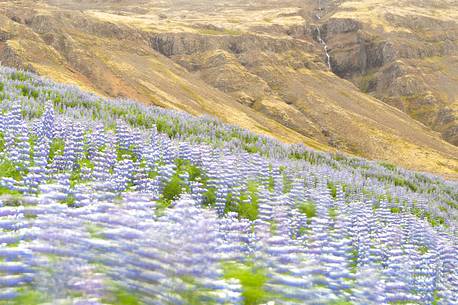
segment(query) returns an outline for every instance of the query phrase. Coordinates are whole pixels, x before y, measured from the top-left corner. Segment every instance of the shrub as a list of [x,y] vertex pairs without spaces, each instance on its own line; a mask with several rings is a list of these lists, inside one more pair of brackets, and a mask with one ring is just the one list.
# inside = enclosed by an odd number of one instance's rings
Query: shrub
[[203,194],[203,205],[206,206],[214,206],[216,203],[216,189],[212,187],[209,187]]
[[115,305],[139,305],[143,304],[139,299],[139,298],[125,289],[120,287],[116,287],[112,292],[112,296],[108,298],[103,300],[103,303]]
[[332,217],[330,218],[335,219],[337,217],[338,213],[338,209],[333,207],[331,208],[329,208],[328,211],[329,217]]
[[5,142],[4,135],[1,131],[0,134],[0,152],[3,152],[4,151],[6,147],[5,146]]
[[61,154],[63,154],[65,146],[65,142],[64,139],[60,139],[56,138],[54,139],[53,139],[50,146],[49,159],[52,160],[53,160],[58,153]]
[[312,218],[316,216],[316,205],[314,202],[308,201],[309,202],[304,202],[299,204],[298,207],[299,211],[307,216],[308,220],[306,221],[310,222]]
[[337,188],[335,184],[331,181],[328,181],[327,186],[330,191],[331,196],[335,199],[337,196]]
[[22,179],[22,176],[20,172],[15,164],[9,160],[2,160],[4,161],[0,161],[0,178],[4,177],[7,178],[12,178],[18,181]]
[[422,255],[426,254],[429,250],[427,246],[425,245],[421,245],[423,246],[420,246],[418,250],[419,250],[419,251]]
[[138,157],[134,152],[134,147],[132,146],[127,149],[120,148],[118,147],[116,151],[117,153],[117,161],[119,161],[125,159],[126,156],[133,161],[136,162],[138,161]]
[[258,183],[255,181],[249,181],[247,187],[247,191],[241,195],[240,199],[239,204],[235,205],[235,209],[230,209],[237,213],[238,213],[239,217],[248,219],[252,221],[256,220],[258,216],[259,212],[259,206],[258,187]]
[[225,279],[238,279],[242,287],[242,295],[244,299],[244,305],[257,305],[267,301],[268,295],[264,287],[267,279],[266,271],[260,268],[256,268],[253,264],[245,264],[245,265],[233,263],[228,263],[224,265],[223,264],[224,276]]
[[46,302],[46,297],[41,293],[37,291],[31,290],[24,290],[19,293],[19,295],[14,299],[13,299],[11,303],[7,303],[7,304],[12,305],[37,305],[42,304]]
[[402,211],[400,207],[393,207],[390,209],[391,213],[397,214],[402,212],[400,211]]
[[174,175],[171,179],[165,186],[163,190],[163,200],[164,200],[169,203],[174,200],[178,199],[183,192],[184,190],[182,189],[189,191],[189,188],[178,175]]

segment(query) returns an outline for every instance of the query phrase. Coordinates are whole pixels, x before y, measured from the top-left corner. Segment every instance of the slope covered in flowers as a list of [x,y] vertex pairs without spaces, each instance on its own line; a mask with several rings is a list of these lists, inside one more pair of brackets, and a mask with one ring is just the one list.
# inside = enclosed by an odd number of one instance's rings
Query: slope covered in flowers
[[403,304],[458,304],[458,184],[434,176],[410,172],[386,164],[315,152],[298,145],[287,145],[205,117],[196,118],[184,113],[144,106],[126,100],[107,100],[12,69],[0,68],[0,304],[266,304]]

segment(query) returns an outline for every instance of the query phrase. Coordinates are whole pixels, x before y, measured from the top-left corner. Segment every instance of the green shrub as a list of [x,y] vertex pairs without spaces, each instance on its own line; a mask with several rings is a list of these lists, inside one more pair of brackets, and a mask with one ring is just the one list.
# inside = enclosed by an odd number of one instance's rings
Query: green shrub
[[335,184],[331,181],[328,181],[327,186],[330,191],[331,196],[335,199],[337,196],[337,188]]
[[67,198],[61,203],[68,205],[68,206],[72,206],[76,203],[76,199],[73,194],[72,196],[71,194],[67,196]]
[[274,192],[275,186],[275,181],[273,176],[271,176],[273,175],[269,176],[268,185],[268,189],[270,192]]
[[289,193],[292,189],[292,182],[286,174],[283,174],[283,193]]
[[334,207],[328,209],[328,213],[330,218],[335,219],[337,217],[338,213],[338,209]]
[[235,210],[241,218],[249,219],[249,220],[253,221],[257,219],[259,212],[259,203],[258,190],[259,184],[255,181],[248,181],[247,187],[247,191],[241,195],[240,200],[238,205],[235,205]]
[[8,178],[12,178],[18,181],[22,179],[22,176],[20,172],[15,164],[9,160],[2,160],[4,161],[0,161],[0,178],[3,177]]
[[47,299],[43,294],[37,291],[31,290],[22,290],[17,297],[7,303],[3,303],[0,300],[0,304],[17,305],[37,305],[45,303]]
[[432,305],[438,305],[440,300],[442,299],[440,298],[437,290],[435,290],[433,294],[434,299],[433,300]]
[[185,173],[185,172],[189,174],[189,180],[191,181],[195,181],[199,179],[202,183],[206,184],[206,183],[208,179],[205,175],[203,170],[199,167],[197,165],[193,164],[188,160],[179,159],[175,159],[175,163],[177,166],[177,172],[181,173]]
[[187,171],[189,175],[189,180],[191,181],[195,181],[198,179],[200,179],[202,181],[204,177],[203,170],[199,167],[195,165],[191,164],[187,167]]
[[117,160],[120,161],[124,159],[125,159],[126,156],[133,161],[136,162],[138,161],[138,157],[134,152],[134,147],[132,146],[127,149],[121,148],[118,147],[116,151],[117,153]]
[[333,301],[328,304],[330,305],[353,305],[354,303],[350,301],[344,300],[335,300],[337,301]]
[[102,299],[103,303],[115,305],[140,305],[144,304],[139,300],[139,298],[125,289],[120,287],[116,287],[113,291],[111,296],[108,298],[103,300]]
[[0,134],[0,152],[3,152],[4,151],[6,147],[4,135],[1,131]]
[[392,213],[396,214],[401,213],[402,209],[399,207],[393,207],[390,209],[391,213]]
[[223,264],[224,276],[225,279],[238,279],[242,287],[242,295],[244,299],[244,305],[257,305],[262,303],[268,301],[268,295],[265,289],[265,284],[267,281],[266,271],[262,269],[258,268],[251,264],[245,264],[245,265],[234,263],[228,263],[224,265]]
[[203,204],[204,206],[213,207],[216,203],[216,189],[212,187],[209,187],[203,194]]
[[246,145],[243,145],[244,150],[249,153],[261,153],[260,147],[259,149],[257,146],[253,145],[244,144]]
[[60,139],[56,138],[54,139],[53,139],[50,146],[49,159],[52,160],[54,159],[57,154],[62,155],[64,151],[65,146],[65,142],[64,139]]
[[15,72],[11,74],[10,74],[9,78],[12,80],[22,81],[22,82],[27,80],[29,79],[24,73],[20,72]]
[[189,192],[189,188],[178,175],[174,175],[171,179],[165,186],[163,190],[163,200],[164,200],[169,203],[179,198],[183,192],[184,190]]
[[308,220],[307,220],[310,224],[311,218],[312,218],[316,216],[316,205],[314,202],[308,201],[309,202],[304,202],[299,204],[298,206],[298,210],[302,213],[306,215]]
[[3,195],[8,195],[17,196],[21,195],[21,193],[17,191],[14,191],[4,187],[0,187],[0,196]]
[[419,247],[418,250],[422,255],[426,254],[429,250],[429,248],[425,245],[423,245]]
[[396,166],[392,164],[385,162],[381,162],[380,165],[385,168],[389,170],[394,171],[396,168]]
[[236,211],[241,218],[249,219],[249,220],[253,221],[257,219],[259,213],[257,204],[253,204],[252,202],[245,203],[247,202],[241,202],[237,207]]

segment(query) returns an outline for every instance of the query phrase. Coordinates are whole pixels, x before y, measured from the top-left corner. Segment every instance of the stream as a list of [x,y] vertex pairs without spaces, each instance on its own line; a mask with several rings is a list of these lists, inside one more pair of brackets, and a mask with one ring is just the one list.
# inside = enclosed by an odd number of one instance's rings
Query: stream
[[[318,26],[316,26],[317,34],[317,39],[319,43],[323,46],[327,60],[327,65],[330,71],[331,70],[332,72],[331,59],[330,55],[328,51],[328,47],[326,43],[323,39],[321,33],[320,27]],[[315,15],[318,20],[320,20],[321,19],[321,15],[324,10],[324,9],[321,5],[321,0],[318,0],[318,8],[319,12]]]

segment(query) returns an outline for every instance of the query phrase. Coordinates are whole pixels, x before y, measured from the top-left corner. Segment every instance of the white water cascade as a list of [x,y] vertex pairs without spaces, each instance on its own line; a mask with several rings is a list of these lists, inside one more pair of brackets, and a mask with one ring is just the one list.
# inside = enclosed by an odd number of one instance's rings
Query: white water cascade
[[[316,26],[317,34],[317,39],[319,42],[323,47],[327,60],[327,65],[330,71],[331,70],[332,72],[331,59],[330,55],[328,51],[328,47],[326,43],[323,39],[321,35],[321,31],[319,26]],[[321,18],[321,15],[324,9],[321,5],[321,0],[318,0],[318,8],[319,12],[315,15],[318,20],[322,19]]]
[[326,43],[322,38],[321,35],[321,31],[319,26],[316,27],[317,33],[317,38],[319,42],[319,43],[323,45],[323,48],[325,52],[325,54],[327,58],[327,65],[330,71],[331,70],[332,72],[331,59],[330,55],[328,51],[328,47]]

